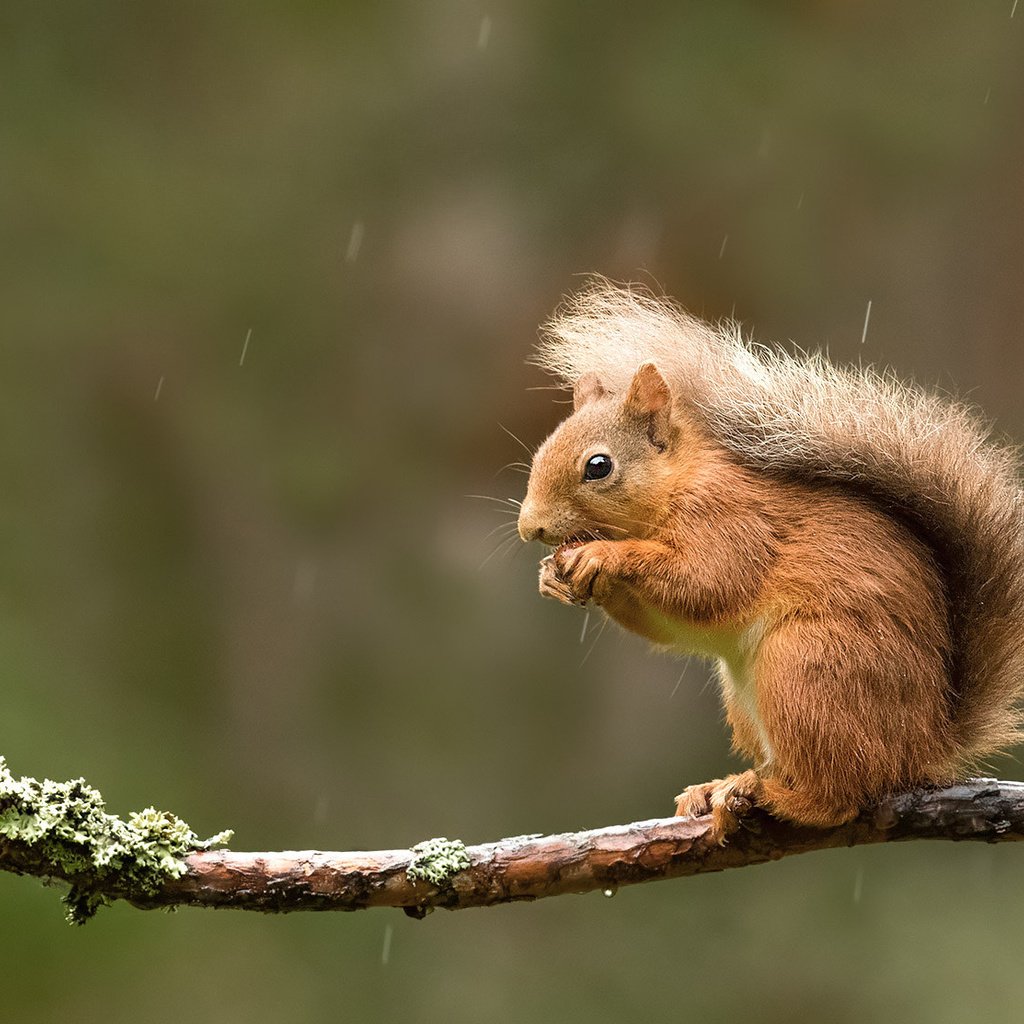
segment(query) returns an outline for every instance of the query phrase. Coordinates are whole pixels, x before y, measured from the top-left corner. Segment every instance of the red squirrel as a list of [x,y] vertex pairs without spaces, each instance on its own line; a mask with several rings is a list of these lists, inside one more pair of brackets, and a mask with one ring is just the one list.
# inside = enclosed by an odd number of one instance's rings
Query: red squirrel
[[1024,513],[1015,454],[993,443],[969,409],[867,369],[837,368],[818,356],[795,356],[746,344],[735,325],[711,326],[650,293],[600,282],[572,298],[544,330],[537,361],[574,391],[574,410],[536,451],[518,522],[520,536],[555,548],[541,563],[540,593],[568,604],[596,604],[622,626],[671,651],[715,658],[734,749],[756,765],[751,770],[687,788],[675,799],[677,815],[712,815],[713,837],[722,842],[752,804],[799,825],[826,827],[844,823],[886,794],[914,785],[948,783],[1021,735],[1017,700],[1024,682]]

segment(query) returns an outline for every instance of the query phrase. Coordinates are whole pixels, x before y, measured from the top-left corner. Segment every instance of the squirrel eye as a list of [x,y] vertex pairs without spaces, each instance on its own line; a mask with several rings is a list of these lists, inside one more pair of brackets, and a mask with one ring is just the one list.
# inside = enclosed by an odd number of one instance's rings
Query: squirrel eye
[[605,478],[612,472],[613,466],[613,461],[610,456],[603,454],[597,454],[590,457],[585,464],[583,472],[583,481],[591,481]]

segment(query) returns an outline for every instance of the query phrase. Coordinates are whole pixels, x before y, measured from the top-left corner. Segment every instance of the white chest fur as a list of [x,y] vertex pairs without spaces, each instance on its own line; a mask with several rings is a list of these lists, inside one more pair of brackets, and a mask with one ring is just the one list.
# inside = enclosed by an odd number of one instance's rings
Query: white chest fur
[[749,721],[759,739],[765,761],[770,762],[773,757],[772,747],[758,709],[756,679],[754,670],[756,653],[766,631],[766,622],[757,620],[741,629],[703,626],[667,616],[652,610],[648,612],[659,644],[677,653],[695,655],[717,660],[723,694]]
[[764,763],[770,763],[773,759],[773,749],[760,715],[757,700],[756,682],[753,670],[752,657],[748,656],[737,661],[722,657],[719,662],[719,674],[723,692],[739,709],[752,725],[760,743]]

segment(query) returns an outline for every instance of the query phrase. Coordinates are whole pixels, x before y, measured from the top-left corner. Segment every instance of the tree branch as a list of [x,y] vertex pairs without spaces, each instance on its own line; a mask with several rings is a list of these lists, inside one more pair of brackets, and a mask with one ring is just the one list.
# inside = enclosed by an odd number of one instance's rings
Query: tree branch
[[[229,851],[205,851],[189,854],[183,876],[166,880],[152,894],[133,891],[116,878],[108,879],[97,896],[127,899],[138,907],[206,906],[275,912],[399,907],[419,918],[435,907],[458,909],[597,890],[613,891],[620,886],[753,865],[819,849],[918,839],[937,839],[1000,842],[1024,840],[1024,783],[980,778],[942,789],[917,790],[890,797],[846,826],[825,830],[796,827],[754,810],[724,847],[708,841],[710,818],[665,818],[562,835],[518,837],[465,848],[459,843],[440,843],[441,859],[413,850],[341,853],[313,852],[242,853]],[[0,868],[22,874],[62,878],[76,886],[89,886],[89,882],[40,857],[38,850],[17,841],[0,839]]]

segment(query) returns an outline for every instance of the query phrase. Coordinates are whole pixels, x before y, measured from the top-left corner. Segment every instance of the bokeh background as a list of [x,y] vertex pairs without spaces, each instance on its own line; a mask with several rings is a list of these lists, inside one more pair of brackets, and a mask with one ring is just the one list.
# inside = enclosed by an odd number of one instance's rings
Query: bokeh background
[[[207,831],[234,826],[237,849],[394,847],[442,834],[477,842],[525,832],[591,827],[668,813],[676,790],[734,766],[707,668],[675,662],[591,619],[535,595],[536,550],[496,550],[506,513],[472,494],[521,497],[526,478],[501,468],[541,440],[565,411],[527,360],[540,323],[589,270],[663,289],[709,318],[735,314],[754,335],[880,364],[975,400],[1009,437],[1024,438],[1020,393],[1024,370],[1024,12],[1012,0],[641,4],[449,0],[383,3],[6,2],[0,12],[0,425],[0,661],[4,673],[0,747],[16,773],[90,779],[119,813],[155,802]],[[30,880],[0,875],[2,1014],[9,1021],[569,1020],[1013,1020],[1024,996],[1020,849],[914,844],[814,855],[760,868],[581,897],[408,920],[398,912],[274,917],[225,912],[146,913],[115,906],[83,930],[65,926],[56,895]]]

